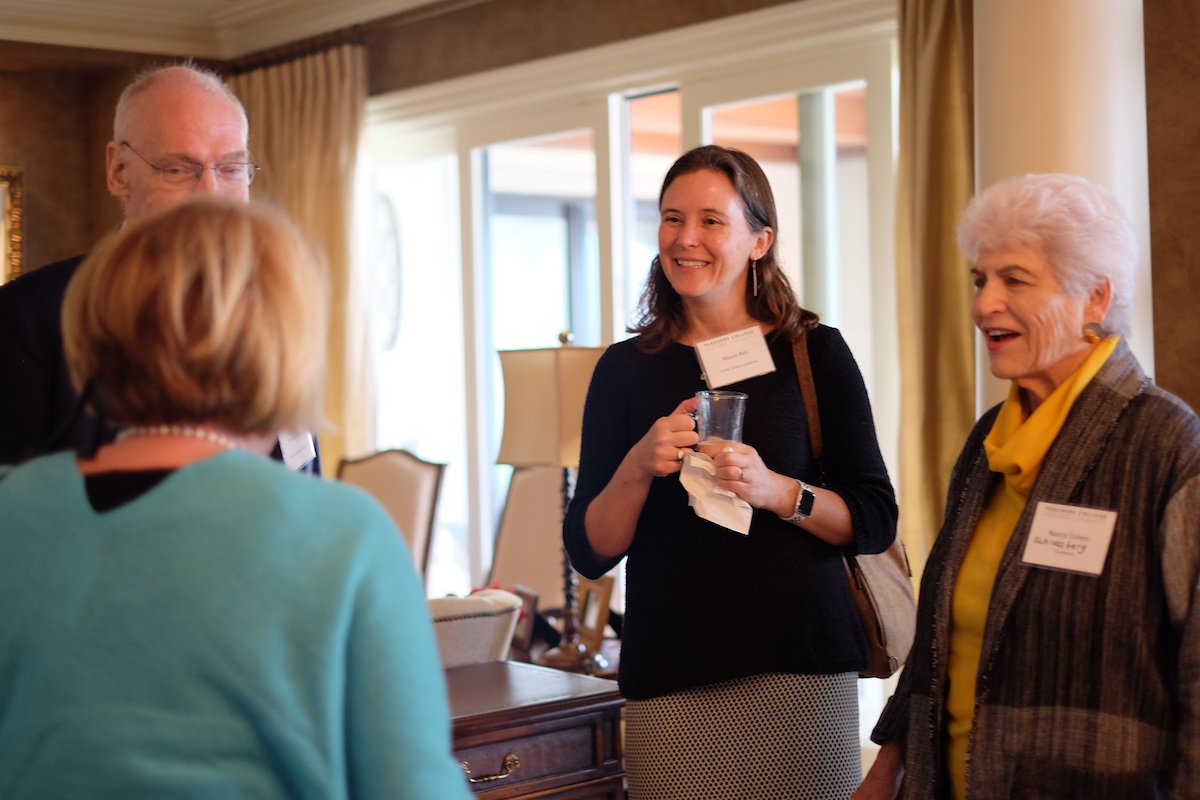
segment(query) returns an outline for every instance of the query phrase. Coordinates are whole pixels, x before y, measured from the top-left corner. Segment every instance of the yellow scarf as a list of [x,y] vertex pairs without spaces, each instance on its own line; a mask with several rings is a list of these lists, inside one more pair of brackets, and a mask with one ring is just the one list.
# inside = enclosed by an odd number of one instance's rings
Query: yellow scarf
[[984,443],[990,469],[1004,476],[980,517],[955,584],[952,607],[946,723],[947,727],[947,763],[955,799],[965,800],[969,736],[975,715],[975,690],[990,599],[1000,563],[1041,469],[1043,459],[1058,435],[1077,398],[1114,351],[1120,337],[1113,336],[1096,345],[1082,366],[1051,394],[1030,416],[1025,414],[1018,385],[1013,384]]

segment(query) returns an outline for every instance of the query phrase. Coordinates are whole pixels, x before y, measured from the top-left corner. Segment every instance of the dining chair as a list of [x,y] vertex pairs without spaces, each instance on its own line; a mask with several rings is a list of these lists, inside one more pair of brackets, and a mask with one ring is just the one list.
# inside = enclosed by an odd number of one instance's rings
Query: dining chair
[[512,589],[520,584],[538,595],[539,609],[545,611],[562,609],[564,601],[564,572],[562,542],[562,469],[558,467],[518,467],[513,470],[505,505],[494,542],[493,559],[487,584]]
[[344,482],[358,486],[372,494],[389,512],[407,543],[420,575],[425,578],[428,565],[436,520],[436,511],[446,464],[424,460],[404,449],[387,449],[356,459],[342,459],[336,476]]

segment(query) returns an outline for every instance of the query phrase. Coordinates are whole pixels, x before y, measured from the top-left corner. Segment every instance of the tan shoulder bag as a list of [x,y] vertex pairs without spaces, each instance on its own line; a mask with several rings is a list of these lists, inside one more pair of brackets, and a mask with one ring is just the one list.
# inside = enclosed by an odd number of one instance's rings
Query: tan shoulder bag
[[[897,534],[890,548],[879,554],[855,554],[843,551],[847,578],[856,602],[869,648],[870,664],[860,673],[861,677],[887,678],[896,672],[904,663],[911,648],[915,632],[916,605],[911,569],[903,542]],[[823,445],[816,394],[808,355],[807,336],[803,335],[793,341],[793,352],[802,395],[809,420],[810,437],[814,459],[819,465],[823,455]]]

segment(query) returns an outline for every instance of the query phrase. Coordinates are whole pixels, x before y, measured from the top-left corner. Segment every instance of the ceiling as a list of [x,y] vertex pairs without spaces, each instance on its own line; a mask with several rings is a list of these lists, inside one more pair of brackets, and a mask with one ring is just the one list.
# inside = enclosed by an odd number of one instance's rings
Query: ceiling
[[0,40],[210,59],[230,59],[433,4],[431,0],[0,0]]

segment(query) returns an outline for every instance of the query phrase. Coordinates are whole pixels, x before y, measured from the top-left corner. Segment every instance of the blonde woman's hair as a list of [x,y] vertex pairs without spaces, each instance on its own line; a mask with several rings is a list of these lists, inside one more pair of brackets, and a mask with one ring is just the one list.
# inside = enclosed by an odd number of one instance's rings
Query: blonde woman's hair
[[218,423],[238,432],[263,434],[314,429],[323,422],[322,399],[328,321],[326,272],[323,261],[281,210],[204,195],[136,220],[107,238],[83,263],[68,288],[63,307],[64,346],[71,377],[77,389],[94,380],[94,403],[108,421],[121,425],[172,423]]

